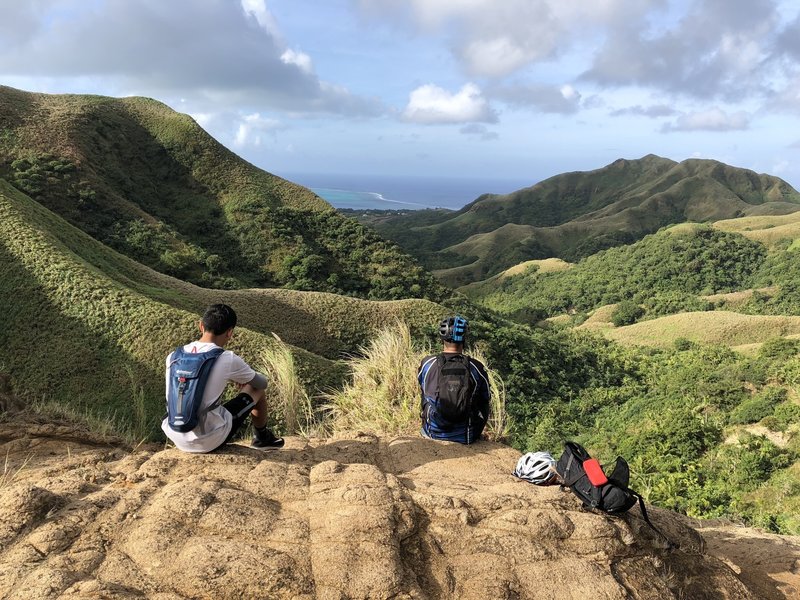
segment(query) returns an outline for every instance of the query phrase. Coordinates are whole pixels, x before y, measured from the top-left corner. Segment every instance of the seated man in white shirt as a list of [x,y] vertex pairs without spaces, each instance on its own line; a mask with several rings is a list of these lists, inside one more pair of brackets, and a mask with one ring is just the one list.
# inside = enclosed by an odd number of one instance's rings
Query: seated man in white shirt
[[[211,452],[231,441],[250,415],[255,431],[251,447],[261,449],[281,448],[284,444],[284,439],[275,437],[267,427],[267,406],[265,396],[267,381],[264,375],[255,371],[242,358],[227,349],[216,359],[208,375],[200,407],[198,424],[192,430],[184,432],[177,431],[170,427],[168,417],[163,420],[162,429],[167,436],[180,450],[198,453]],[[231,340],[237,320],[236,314],[232,308],[224,304],[214,304],[206,310],[199,324],[201,335],[200,339],[183,347],[184,352],[195,353],[207,352],[217,347],[222,348]],[[224,404],[216,405],[229,381],[239,385],[240,394]],[[166,358],[166,374],[167,396],[170,388],[170,369],[174,352]]]

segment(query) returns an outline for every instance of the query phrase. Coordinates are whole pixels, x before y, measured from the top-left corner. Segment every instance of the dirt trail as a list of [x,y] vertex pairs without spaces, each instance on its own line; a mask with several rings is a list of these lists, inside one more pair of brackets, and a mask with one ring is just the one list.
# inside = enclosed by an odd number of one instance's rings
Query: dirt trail
[[[637,510],[617,519],[582,511],[576,498],[556,487],[539,488],[509,476],[519,454],[507,447],[486,442],[469,447],[414,438],[383,439],[361,433],[324,441],[290,438],[285,449],[265,454],[239,445],[211,455],[189,455],[157,447],[129,451],[65,425],[0,423],[0,460],[6,464],[0,485],[0,598],[148,598],[167,600],[188,598],[385,599],[540,599],[789,598],[797,598],[798,540],[708,527],[702,531],[709,539],[708,548],[687,519],[653,508],[652,518],[681,548],[670,552],[640,520]],[[772,562],[736,566],[755,553],[771,558]]]
[[781,536],[739,526],[721,520],[701,521],[694,520],[693,524],[700,532],[706,540],[708,553],[723,560],[738,574],[740,579],[760,598],[767,600],[777,600],[785,598],[800,599],[800,537],[792,536]]

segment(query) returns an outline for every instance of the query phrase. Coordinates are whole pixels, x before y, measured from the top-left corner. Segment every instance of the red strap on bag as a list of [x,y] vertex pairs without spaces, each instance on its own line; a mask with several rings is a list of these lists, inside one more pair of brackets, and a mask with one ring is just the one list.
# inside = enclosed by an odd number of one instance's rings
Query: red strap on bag
[[603,471],[601,466],[597,459],[591,458],[582,463],[584,469],[591,483],[595,486],[600,486],[608,483],[608,479]]

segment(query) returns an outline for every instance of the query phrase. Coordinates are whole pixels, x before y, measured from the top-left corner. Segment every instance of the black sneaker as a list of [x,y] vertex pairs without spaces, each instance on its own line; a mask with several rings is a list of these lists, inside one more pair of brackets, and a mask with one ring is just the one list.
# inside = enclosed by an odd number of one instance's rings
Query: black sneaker
[[273,433],[268,429],[264,429],[263,431],[257,431],[252,440],[250,446],[251,448],[262,449],[277,449],[283,447],[285,443],[285,439],[275,437]]

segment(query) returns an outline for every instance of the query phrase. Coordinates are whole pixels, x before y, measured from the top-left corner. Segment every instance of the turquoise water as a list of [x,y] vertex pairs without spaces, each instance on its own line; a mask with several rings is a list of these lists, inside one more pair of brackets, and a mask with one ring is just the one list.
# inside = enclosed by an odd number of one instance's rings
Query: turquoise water
[[416,210],[426,208],[424,204],[413,203],[387,199],[380,192],[363,192],[329,188],[322,188],[312,187],[311,190],[337,208],[397,210],[406,209]]
[[458,209],[470,203],[485,193],[504,194],[530,186],[534,181],[517,179],[479,179],[413,176],[409,177],[364,175],[281,174],[285,178],[307,187],[337,208],[397,210],[404,209],[442,208]]

